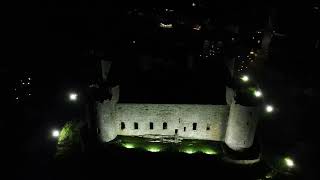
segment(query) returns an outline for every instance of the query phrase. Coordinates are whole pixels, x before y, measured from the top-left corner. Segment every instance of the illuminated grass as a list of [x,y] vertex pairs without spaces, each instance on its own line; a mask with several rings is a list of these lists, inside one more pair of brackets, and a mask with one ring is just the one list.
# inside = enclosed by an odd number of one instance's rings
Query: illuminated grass
[[197,152],[195,149],[191,148],[187,148],[182,151],[188,154],[193,154]]
[[150,152],[160,152],[161,150],[161,148],[156,146],[149,146],[151,147],[147,147],[146,150]]
[[126,144],[122,144],[122,146],[128,149],[136,148],[135,147],[135,145],[130,143],[124,143]]
[[180,143],[176,144],[172,143],[150,142],[150,139],[146,139],[138,137],[119,136],[118,139],[119,145],[127,149],[137,149],[146,151],[151,152],[167,152],[165,151],[174,152],[179,152],[189,154],[202,153],[208,155],[215,155],[220,154],[221,150],[217,143],[213,143],[209,141],[193,140],[184,140]]
[[212,149],[203,149],[202,152],[209,155],[214,155],[218,153]]

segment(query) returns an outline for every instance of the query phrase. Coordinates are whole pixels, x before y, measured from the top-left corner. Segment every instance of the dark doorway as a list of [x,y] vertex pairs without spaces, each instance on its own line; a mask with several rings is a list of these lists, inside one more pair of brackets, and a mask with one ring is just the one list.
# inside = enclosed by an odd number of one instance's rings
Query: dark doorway
[[175,133],[177,136],[178,132],[178,129],[175,129]]

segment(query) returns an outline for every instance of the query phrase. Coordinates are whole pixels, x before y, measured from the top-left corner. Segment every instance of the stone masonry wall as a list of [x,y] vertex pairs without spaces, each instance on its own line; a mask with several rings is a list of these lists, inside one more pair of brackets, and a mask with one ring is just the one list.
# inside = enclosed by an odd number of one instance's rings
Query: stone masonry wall
[[[116,130],[118,135],[134,136],[150,134],[165,135],[175,135],[176,129],[178,135],[185,138],[196,139],[203,139],[219,141],[223,141],[226,129],[229,111],[229,106],[223,105],[196,105],[174,104],[128,104],[120,103],[115,105],[115,112],[114,121]],[[125,123],[125,129],[121,129],[121,122]],[[134,122],[138,123],[138,129],[134,129]],[[163,129],[163,123],[167,122],[167,129]],[[196,130],[193,130],[193,123],[197,123]],[[150,129],[150,122],[153,122],[153,129]]]

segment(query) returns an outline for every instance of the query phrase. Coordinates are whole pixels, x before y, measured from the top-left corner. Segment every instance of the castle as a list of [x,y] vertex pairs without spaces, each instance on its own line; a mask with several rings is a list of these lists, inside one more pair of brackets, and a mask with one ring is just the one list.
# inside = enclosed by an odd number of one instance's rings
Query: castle
[[195,104],[158,104],[136,103],[119,103],[120,88],[117,86],[111,89],[112,98],[97,104],[98,125],[100,140],[104,142],[108,142],[114,139],[119,135],[128,136],[142,136],[152,135],[175,136],[185,139],[190,139],[207,140],[224,142],[231,149],[237,151],[241,151],[251,147],[253,143],[257,122],[257,114],[256,107],[252,106],[246,106],[239,104],[235,101],[235,94],[233,89],[226,87],[226,99],[227,105]]

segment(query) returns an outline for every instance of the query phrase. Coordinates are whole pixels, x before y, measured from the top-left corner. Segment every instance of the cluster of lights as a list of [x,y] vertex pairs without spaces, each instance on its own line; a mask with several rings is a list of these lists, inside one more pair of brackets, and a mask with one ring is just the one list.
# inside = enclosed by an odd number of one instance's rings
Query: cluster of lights
[[32,77],[28,76],[21,79],[16,83],[16,87],[13,89],[15,98],[16,101],[19,102],[23,99],[29,96],[31,96],[31,78]]
[[[265,111],[268,113],[270,113],[274,111],[274,107],[271,105],[269,104],[265,106]],[[263,94],[261,90],[254,90],[254,91],[253,93],[256,98],[259,98],[263,96]],[[246,83],[247,82],[250,80],[248,75],[242,75],[240,78],[242,81]]]
[[214,55],[219,54],[223,52],[223,43],[222,41],[214,42],[216,41],[205,40],[203,44],[203,51],[201,55],[200,53],[200,57],[208,58],[210,56],[216,56]]

